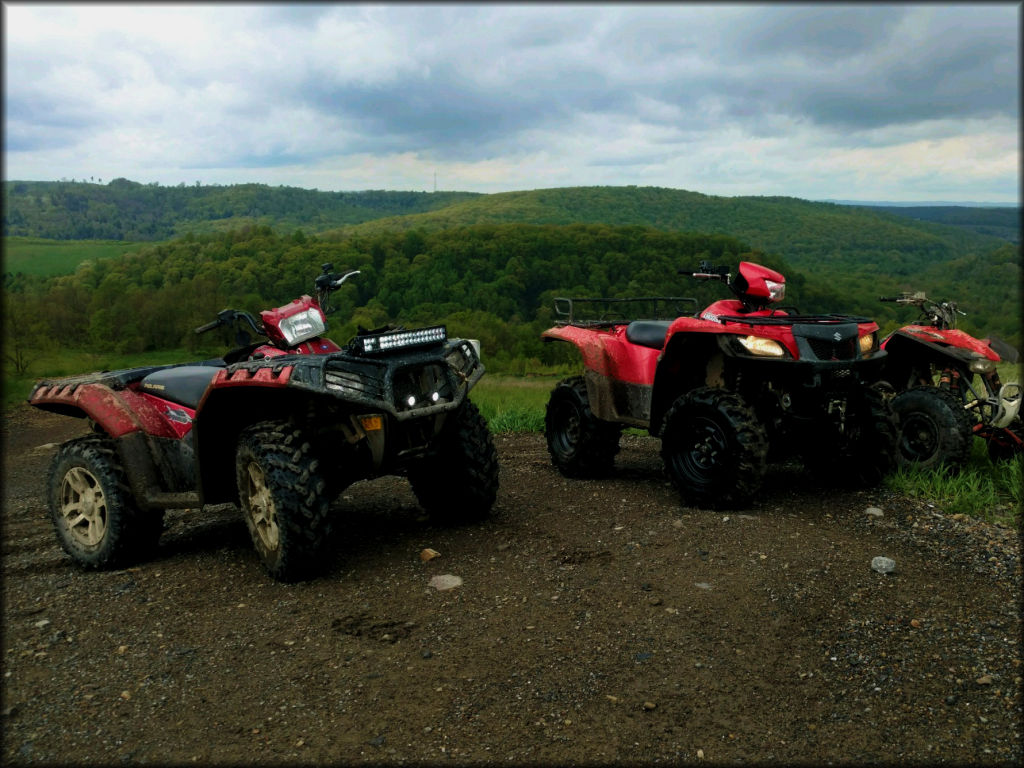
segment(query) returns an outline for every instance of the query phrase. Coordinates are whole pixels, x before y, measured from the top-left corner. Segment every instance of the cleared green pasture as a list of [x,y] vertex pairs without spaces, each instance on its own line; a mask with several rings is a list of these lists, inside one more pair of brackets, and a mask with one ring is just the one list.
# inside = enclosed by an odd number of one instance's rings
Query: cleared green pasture
[[95,240],[55,240],[40,238],[16,237],[3,237],[3,272],[47,277],[55,275],[72,274],[80,262],[114,257],[137,250],[153,243]]
[[471,392],[471,398],[489,424],[491,431],[495,433],[524,432],[543,432],[545,407],[552,390],[564,374],[522,377],[487,373]]

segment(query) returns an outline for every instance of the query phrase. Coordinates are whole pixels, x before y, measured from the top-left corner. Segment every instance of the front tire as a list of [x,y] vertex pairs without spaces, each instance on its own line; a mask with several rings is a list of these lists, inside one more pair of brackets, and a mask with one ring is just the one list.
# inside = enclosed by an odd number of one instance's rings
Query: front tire
[[106,436],[90,435],[66,443],[58,450],[51,465],[48,490],[51,519],[62,548],[81,567],[88,569],[105,569],[121,567],[151,553],[156,547],[163,525],[163,510],[144,513],[138,508],[132,495],[114,443]]
[[892,400],[892,407],[899,421],[899,432],[897,460],[901,466],[917,466],[927,470],[940,467],[959,468],[967,461],[971,450],[973,433],[970,419],[960,400],[949,391],[932,387],[916,387],[899,395]]
[[490,512],[496,499],[499,482],[499,469],[496,449],[485,420],[471,401],[466,400],[449,418],[442,432],[437,438],[438,442],[434,453],[411,467],[408,474],[413,491],[421,505],[433,518],[441,522],[456,523],[475,521],[486,517]]
[[614,464],[614,459],[620,448],[621,426],[596,417],[590,409],[586,385],[583,377],[576,376],[562,381],[553,390],[546,408],[545,421],[545,435],[552,462],[564,476],[576,478],[598,477],[610,473]]
[[743,506],[760,488],[766,470],[768,443],[765,431],[752,410],[739,395],[722,389],[703,387],[679,397],[666,413],[662,435],[662,456],[667,474],[687,504],[705,508],[731,508]]
[[245,429],[239,437],[236,455],[236,479],[241,509],[256,550],[268,574],[278,581],[289,582],[308,578],[320,568],[329,538],[327,484],[321,474],[319,461],[312,456],[311,447],[299,430],[281,422],[261,422]]

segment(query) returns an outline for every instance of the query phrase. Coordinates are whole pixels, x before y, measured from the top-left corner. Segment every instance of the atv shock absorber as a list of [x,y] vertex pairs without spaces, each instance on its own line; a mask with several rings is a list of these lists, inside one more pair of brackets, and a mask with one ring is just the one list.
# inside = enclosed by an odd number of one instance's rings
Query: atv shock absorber
[[942,389],[946,389],[958,397],[962,396],[961,378],[958,370],[947,368],[942,370],[938,386]]

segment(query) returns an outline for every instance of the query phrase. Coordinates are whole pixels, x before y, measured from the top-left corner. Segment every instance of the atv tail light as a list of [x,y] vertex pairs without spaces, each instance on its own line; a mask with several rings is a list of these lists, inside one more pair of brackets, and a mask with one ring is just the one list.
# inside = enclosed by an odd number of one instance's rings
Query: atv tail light
[[326,329],[320,309],[310,308],[306,310],[281,319],[279,328],[288,346],[294,346],[302,342],[320,335],[325,332]]
[[437,326],[411,331],[399,331],[358,337],[356,341],[357,350],[364,354],[379,354],[401,349],[437,344],[445,341],[447,337],[445,326]]
[[782,357],[785,355],[785,351],[781,345],[776,341],[752,335],[748,335],[747,337],[738,339],[740,344],[751,353],[759,356]]

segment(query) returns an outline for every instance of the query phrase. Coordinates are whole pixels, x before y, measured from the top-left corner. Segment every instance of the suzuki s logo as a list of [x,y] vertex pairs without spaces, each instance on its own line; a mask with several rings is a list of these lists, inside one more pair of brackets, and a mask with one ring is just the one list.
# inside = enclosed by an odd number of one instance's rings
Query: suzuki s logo
[[841,336],[840,332],[836,331],[833,335],[833,339],[837,342],[841,340],[842,336]]

